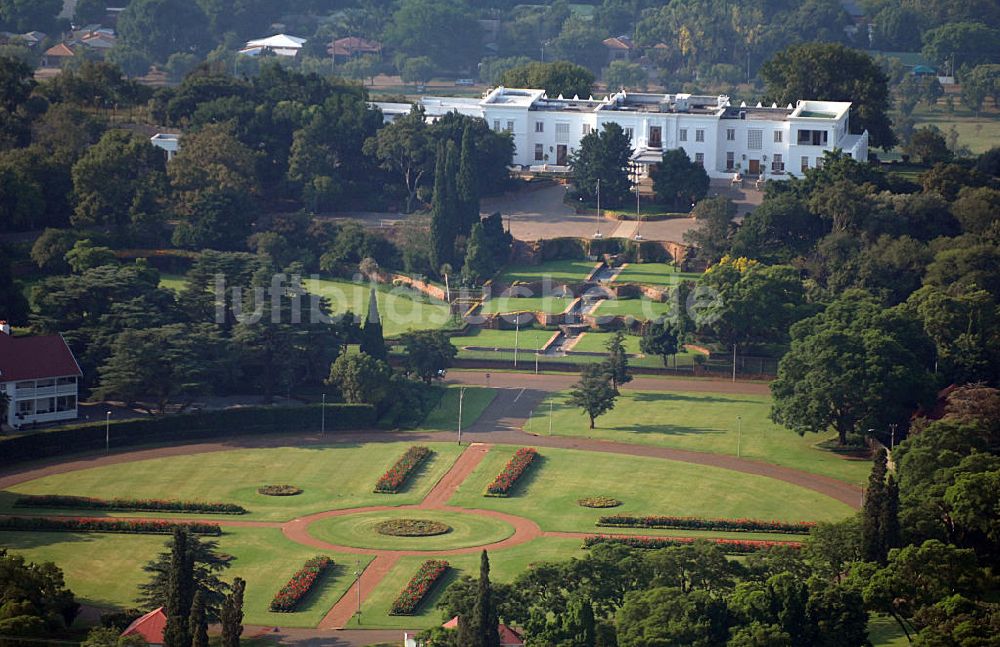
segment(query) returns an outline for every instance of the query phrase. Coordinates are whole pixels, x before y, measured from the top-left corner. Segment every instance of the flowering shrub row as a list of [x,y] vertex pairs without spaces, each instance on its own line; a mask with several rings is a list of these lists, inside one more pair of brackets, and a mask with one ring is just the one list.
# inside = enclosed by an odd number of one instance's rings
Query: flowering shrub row
[[759,532],[797,534],[808,534],[816,524],[812,522],[785,522],[773,520],[742,519],[710,519],[691,517],[657,516],[637,516],[621,515],[601,516],[595,525],[603,527],[627,527],[650,528],[690,529],[749,532]]
[[429,448],[421,446],[414,446],[409,448],[399,460],[377,480],[374,492],[379,493],[397,493],[416,468],[433,453]]
[[412,615],[437,581],[445,574],[449,566],[448,561],[436,560],[427,560],[422,565],[393,603],[388,615]]
[[326,556],[316,556],[306,561],[303,567],[293,575],[290,579],[275,595],[270,604],[270,610],[274,612],[293,612],[295,608],[309,592],[322,574],[333,566],[333,561]]
[[534,448],[519,448],[508,463],[487,488],[485,496],[506,497],[515,484],[538,455]]
[[122,498],[104,499],[65,495],[26,495],[18,498],[15,502],[15,506],[71,509],[76,508],[121,511],[139,511],[197,513],[243,514],[248,511],[240,505],[226,503],[151,499],[132,499]]
[[586,537],[583,543],[585,549],[600,543],[617,543],[640,549],[655,549],[690,544],[696,541],[708,541],[719,546],[727,553],[740,554],[745,554],[767,550],[776,546],[780,546],[797,549],[803,545],[799,542],[792,542],[753,540],[746,540],[715,538],[667,537],[600,535]]
[[19,531],[54,531],[141,534],[171,534],[175,527],[183,527],[195,534],[217,536],[223,534],[218,524],[199,522],[181,522],[169,520],[91,518],[13,517],[0,518],[0,530]]

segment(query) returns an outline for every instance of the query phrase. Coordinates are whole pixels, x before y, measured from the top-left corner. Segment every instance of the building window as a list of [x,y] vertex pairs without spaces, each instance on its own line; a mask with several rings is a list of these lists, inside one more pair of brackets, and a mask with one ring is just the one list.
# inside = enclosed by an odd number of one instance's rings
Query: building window
[[782,143],[783,141],[783,131],[777,130],[779,131],[774,131],[774,137],[773,139],[774,143]]
[[763,137],[762,136],[763,131],[760,129],[750,129],[748,132],[748,141],[747,145],[749,150],[761,150]]
[[704,129],[696,129],[695,134],[695,142],[704,142],[705,138],[705,133]]
[[534,157],[535,161],[542,161],[544,158],[544,148],[543,144],[535,144],[534,153]]
[[729,141],[735,141],[735,129],[733,128],[728,128],[726,131],[726,140]]
[[631,127],[628,127],[624,128],[624,133],[627,138],[631,141],[634,137],[634,129]]
[[512,120],[508,120],[506,124],[506,131],[512,133],[513,133],[514,129],[514,121]]
[[536,121],[535,124],[535,131],[536,133],[540,133],[544,132],[544,122],[540,121]]
[[35,388],[35,383],[32,379],[27,381],[21,381],[16,383],[16,390],[27,389],[31,389]]
[[76,377],[60,377],[57,381],[57,385],[72,385],[76,384]]
[[38,399],[36,402],[36,414],[44,414],[52,412],[55,410],[55,398],[52,397]]
[[46,388],[55,386],[55,379],[51,378],[41,379],[36,381],[36,388]]
[[34,400],[23,400],[18,402],[17,407],[17,415],[22,416],[30,415],[34,414],[35,408],[35,404]]
[[58,396],[56,400],[56,410],[61,412],[64,411],[70,411],[76,408],[76,396]]
[[804,172],[809,169],[809,157],[807,156],[802,156],[801,159],[801,171]]
[[500,120],[496,119],[493,122],[493,130],[495,131],[499,131],[500,129]]
[[823,146],[827,145],[828,139],[828,131],[824,130],[799,130],[798,132],[797,141],[798,145],[804,145]]
[[562,143],[568,143],[569,137],[569,125],[568,121],[563,123],[556,123],[556,141]]
[[726,169],[732,171],[735,167],[735,153],[731,151],[726,153]]
[[584,136],[589,135],[592,131],[592,126],[589,124],[583,124],[582,127],[582,133]]
[[704,153],[695,153],[695,163],[703,167],[704,165]]
[[782,154],[774,154],[772,161],[772,172],[777,173],[784,173],[784,164]]
[[686,142],[687,140],[687,129],[683,128],[679,130],[679,134],[678,139],[682,142]]

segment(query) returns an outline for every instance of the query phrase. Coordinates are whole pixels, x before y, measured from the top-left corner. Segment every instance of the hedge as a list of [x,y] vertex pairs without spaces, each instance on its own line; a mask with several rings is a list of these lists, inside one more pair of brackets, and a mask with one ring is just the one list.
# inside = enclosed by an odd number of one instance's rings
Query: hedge
[[136,534],[171,534],[175,527],[187,528],[193,534],[217,536],[223,534],[218,524],[199,522],[181,522],[169,520],[89,518],[13,517],[0,517],[0,531],[65,532],[90,532]]
[[618,514],[620,515],[601,516],[595,524],[600,527],[613,527],[708,530],[743,532],[755,532],[797,534],[808,534],[816,524],[812,522],[784,522],[775,520],[739,519],[710,519],[691,517],[658,516],[654,515],[640,516]]
[[429,448],[422,446],[411,446],[400,459],[379,478],[374,489],[374,493],[385,493],[396,494],[412,473],[433,453]]
[[293,575],[287,583],[276,593],[269,606],[271,612],[292,612],[300,602],[304,599],[323,573],[333,566],[333,561],[324,556],[317,556],[306,561],[303,567]]
[[104,499],[65,495],[27,495],[16,498],[14,505],[20,507],[71,509],[93,509],[117,511],[166,512],[187,513],[234,514],[244,514],[248,511],[241,506],[229,503],[149,499],[130,499],[122,498]]
[[[268,433],[281,433],[319,430],[321,420],[321,403],[294,407],[278,407],[258,406],[112,421],[110,423],[110,445],[115,448],[153,443],[185,442],[237,435]],[[97,422],[60,427],[47,431],[0,439],[0,454],[6,464],[73,453],[105,449],[105,420]],[[327,404],[326,424],[327,430],[370,428],[374,426],[376,418],[374,406],[360,404]]]
[[412,615],[437,581],[445,574],[450,565],[447,561],[435,560],[426,560],[390,607],[389,615]]
[[746,540],[715,538],[670,537],[659,537],[615,535],[597,535],[586,537],[583,544],[584,549],[602,543],[610,543],[621,544],[639,549],[655,549],[692,544],[696,541],[707,541],[721,547],[726,553],[739,554],[746,554],[763,551],[778,546],[799,549],[803,545],[799,542],[788,542],[757,540]]

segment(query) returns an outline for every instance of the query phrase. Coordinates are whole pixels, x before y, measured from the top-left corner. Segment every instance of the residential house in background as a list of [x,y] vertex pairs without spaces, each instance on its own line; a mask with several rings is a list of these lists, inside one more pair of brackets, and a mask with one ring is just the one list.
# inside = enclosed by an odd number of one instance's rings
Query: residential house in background
[[611,37],[604,40],[602,42],[608,53],[608,63],[617,60],[630,60],[636,48],[632,40],[627,36],[622,35],[615,37]]
[[53,422],[76,419],[78,415],[78,380],[83,375],[73,354],[61,335],[30,336],[18,337],[13,336],[9,325],[4,320],[0,325],[0,391],[10,397],[6,425],[17,428],[28,424]]
[[165,151],[168,163],[176,155],[180,147],[180,135],[173,133],[157,133],[149,139],[152,145]]
[[45,51],[41,60],[41,67],[48,68],[61,68],[78,56],[75,52],[67,43],[59,43]]
[[337,39],[332,41],[328,44],[327,51],[333,59],[335,63],[339,60],[345,61],[358,56],[371,55],[381,55],[382,47],[381,43],[353,36]]
[[141,636],[150,647],[156,647],[164,644],[164,635],[167,619],[162,606],[138,618],[134,621],[122,632],[121,637],[136,636]]
[[269,53],[279,56],[292,57],[296,57],[308,39],[288,35],[283,33],[265,38],[247,41],[244,47],[240,50],[240,54],[251,56],[258,56]]

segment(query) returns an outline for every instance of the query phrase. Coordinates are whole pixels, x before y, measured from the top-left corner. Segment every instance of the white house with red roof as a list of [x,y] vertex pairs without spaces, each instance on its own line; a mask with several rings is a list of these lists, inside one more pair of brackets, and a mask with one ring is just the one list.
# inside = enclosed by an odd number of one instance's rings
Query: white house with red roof
[[[501,622],[498,626],[498,632],[500,640],[500,647],[524,647],[524,640],[519,633]],[[404,647],[419,647],[420,643],[417,642],[415,635],[406,632],[404,635]],[[458,616],[456,616],[442,625],[443,628],[450,629],[458,629]]]
[[45,423],[75,419],[78,415],[78,380],[83,374],[72,352],[61,335],[52,335],[17,337],[11,335],[10,326],[4,321],[0,321],[0,391],[10,398],[5,424],[15,428],[34,423]]
[[162,607],[160,607],[134,620],[123,632],[120,636],[125,637],[135,635],[141,636],[150,646],[162,645],[165,642],[163,636],[167,619]]

